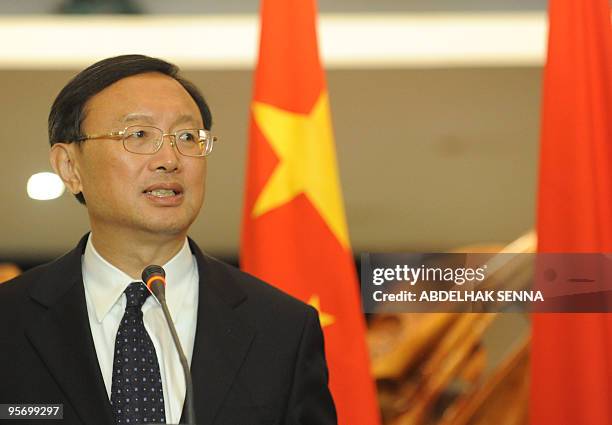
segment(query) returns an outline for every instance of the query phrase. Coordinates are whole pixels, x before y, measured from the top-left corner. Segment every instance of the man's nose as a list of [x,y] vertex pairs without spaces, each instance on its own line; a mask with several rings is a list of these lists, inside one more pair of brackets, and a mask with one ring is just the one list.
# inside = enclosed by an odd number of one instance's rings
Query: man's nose
[[176,137],[171,134],[166,134],[162,136],[162,143],[159,150],[154,155],[154,161],[153,159],[154,168],[158,170],[163,170],[169,172],[173,172],[179,169],[180,165],[180,155],[176,146]]

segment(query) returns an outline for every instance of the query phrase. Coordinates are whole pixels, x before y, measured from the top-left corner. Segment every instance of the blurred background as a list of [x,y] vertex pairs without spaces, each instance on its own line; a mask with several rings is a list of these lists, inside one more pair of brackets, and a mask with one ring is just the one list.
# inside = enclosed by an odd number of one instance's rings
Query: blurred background
[[[546,38],[545,0],[319,0],[319,43],[327,74],[343,192],[351,240],[356,259],[361,252],[433,252],[465,248],[480,251],[500,249],[534,227],[541,84]],[[63,0],[7,0],[0,2],[0,109],[1,205],[0,262],[15,264],[23,270],[51,259],[72,248],[88,228],[86,212],[68,192],[54,200],[34,200],[26,192],[31,175],[49,171],[46,122],[51,102],[66,82],[82,68],[104,57],[127,53],[145,53],[177,63],[205,94],[213,112],[213,131],[221,140],[210,159],[205,206],[190,234],[208,253],[237,264],[247,142],[247,129],[258,37],[258,0],[143,0],[139,1]],[[399,424],[440,423],[458,394],[470,394],[464,401],[463,416],[452,416],[449,423],[493,423],[483,410],[499,382],[506,382],[506,398],[496,398],[498,405],[509,404],[507,394],[515,393],[516,418],[503,423],[524,423],[526,403],[526,317],[507,314],[496,317],[439,315],[371,318],[370,344],[386,423],[396,420],[413,405],[412,416]],[[434,371],[443,371],[429,393],[423,390],[423,376]],[[450,366],[445,363],[450,352],[457,353]],[[530,250],[535,244],[529,240],[523,249]],[[414,401],[419,390],[421,405]]]
[[[541,71],[544,57],[546,21],[543,1],[489,1],[321,0],[319,42],[327,72],[341,178],[353,251],[437,251],[473,243],[510,241],[533,226],[538,142]],[[0,187],[2,203],[0,257],[26,266],[58,255],[72,247],[87,228],[86,214],[69,193],[49,202],[30,199],[25,188],[30,175],[49,170],[46,121],[50,105],[61,87],[79,70],[101,58],[122,53],[144,52],[177,62],[206,95],[213,112],[215,133],[222,141],[210,159],[205,206],[190,235],[214,255],[235,259],[238,245],[252,73],[257,51],[257,1],[144,1],[122,2],[35,0],[0,2],[0,33],[6,42],[0,50],[0,129],[3,183]],[[57,14],[61,10],[89,10],[93,11],[136,10],[142,14],[129,16],[92,15],[71,16]]]

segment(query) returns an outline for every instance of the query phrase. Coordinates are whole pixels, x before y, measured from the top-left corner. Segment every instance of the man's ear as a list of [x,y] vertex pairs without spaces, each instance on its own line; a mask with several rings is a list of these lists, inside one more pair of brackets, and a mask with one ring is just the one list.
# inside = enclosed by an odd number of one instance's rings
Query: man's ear
[[77,151],[79,147],[74,143],[56,143],[52,145],[49,155],[51,165],[56,174],[59,176],[69,190],[75,195],[81,192],[83,188],[77,160]]

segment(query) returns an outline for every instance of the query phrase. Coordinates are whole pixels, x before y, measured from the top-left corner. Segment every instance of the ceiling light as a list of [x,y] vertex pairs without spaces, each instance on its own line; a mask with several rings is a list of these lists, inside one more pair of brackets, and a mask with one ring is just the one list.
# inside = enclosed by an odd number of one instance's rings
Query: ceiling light
[[36,200],[49,200],[58,198],[63,194],[65,187],[58,175],[48,172],[41,172],[33,175],[28,179],[27,186],[27,192],[29,197]]

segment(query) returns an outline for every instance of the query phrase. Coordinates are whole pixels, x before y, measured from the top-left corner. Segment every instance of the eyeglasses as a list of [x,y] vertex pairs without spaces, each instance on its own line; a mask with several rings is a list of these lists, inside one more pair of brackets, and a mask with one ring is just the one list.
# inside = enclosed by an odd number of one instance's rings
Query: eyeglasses
[[135,154],[152,155],[159,151],[163,143],[164,136],[172,136],[171,146],[176,146],[177,150],[183,155],[193,157],[204,157],[209,155],[212,151],[215,143],[218,139],[212,135],[208,130],[202,129],[184,129],[171,133],[164,133],[161,129],[151,126],[128,126],[123,130],[105,134],[91,135],[86,135],[76,140],[80,142],[88,140],[105,139],[121,139],[124,147],[127,151]]

